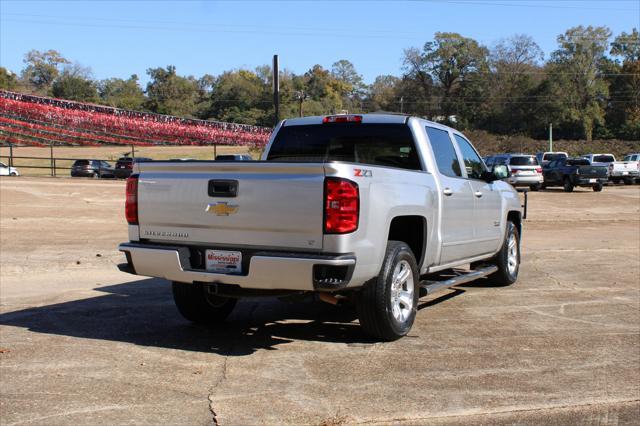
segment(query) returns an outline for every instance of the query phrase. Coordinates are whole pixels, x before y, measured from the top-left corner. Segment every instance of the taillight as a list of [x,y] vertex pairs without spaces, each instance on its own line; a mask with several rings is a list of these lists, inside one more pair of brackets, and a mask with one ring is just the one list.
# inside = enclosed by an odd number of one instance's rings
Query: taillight
[[358,185],[354,182],[342,178],[328,177],[325,181],[325,215],[324,232],[328,234],[341,234],[353,232],[358,228],[359,212],[359,192]]
[[322,119],[324,124],[329,123],[362,123],[362,115],[336,115],[334,116],[326,116]]
[[138,224],[138,175],[132,175],[127,179],[126,186],[125,216],[128,223],[134,225]]
[[540,167],[538,167],[535,169],[538,174],[541,174],[542,172],[542,168]]
[[126,163],[125,165],[127,169],[132,169],[133,167],[133,163]]

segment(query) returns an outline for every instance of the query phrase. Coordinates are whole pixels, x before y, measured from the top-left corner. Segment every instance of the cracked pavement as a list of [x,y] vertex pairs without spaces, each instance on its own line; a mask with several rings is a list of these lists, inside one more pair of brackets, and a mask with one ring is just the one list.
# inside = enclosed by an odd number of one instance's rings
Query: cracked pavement
[[354,313],[347,308],[309,302],[287,303],[272,298],[242,300],[224,327],[212,329],[191,325],[180,317],[173,304],[169,282],[119,273],[114,265],[123,261],[116,244],[127,239],[123,210],[124,182],[20,177],[0,179],[0,417],[2,425],[43,424],[197,424],[202,425],[395,423],[399,424],[636,423],[640,413],[640,185],[607,187],[600,193],[579,189],[570,194],[552,190],[529,194],[530,208],[523,235],[523,261],[519,281],[510,288],[494,288],[473,282],[421,300],[417,320],[410,335],[394,343],[373,343],[361,333]]

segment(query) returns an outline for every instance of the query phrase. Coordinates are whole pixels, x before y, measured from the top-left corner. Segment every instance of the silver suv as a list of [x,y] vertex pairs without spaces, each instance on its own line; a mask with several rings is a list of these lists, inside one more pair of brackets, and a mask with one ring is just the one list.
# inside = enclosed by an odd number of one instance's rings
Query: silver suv
[[491,168],[497,165],[507,165],[512,175],[504,180],[516,187],[528,186],[532,191],[536,191],[540,189],[543,182],[542,168],[539,163],[535,155],[522,154],[499,154],[491,156],[485,157],[485,162],[488,167]]

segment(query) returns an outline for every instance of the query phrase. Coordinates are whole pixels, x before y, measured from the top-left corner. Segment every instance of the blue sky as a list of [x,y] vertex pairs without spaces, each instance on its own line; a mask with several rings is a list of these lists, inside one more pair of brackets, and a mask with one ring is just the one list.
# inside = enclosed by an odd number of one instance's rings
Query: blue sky
[[125,77],[135,73],[146,83],[146,68],[174,64],[181,75],[218,74],[224,70],[253,67],[270,63],[273,54],[279,54],[281,67],[301,74],[317,63],[328,69],[338,59],[349,59],[369,84],[380,74],[401,75],[403,49],[413,46],[420,47],[437,32],[458,32],[490,46],[500,39],[518,33],[531,35],[547,55],[556,48],[556,36],[570,27],[580,25],[607,25],[615,34],[640,26],[640,0],[485,0],[381,1],[285,2],[143,1],[26,1],[0,0],[0,65],[17,73],[23,66],[23,55],[31,49],[56,49],[69,59],[91,68],[96,78]]

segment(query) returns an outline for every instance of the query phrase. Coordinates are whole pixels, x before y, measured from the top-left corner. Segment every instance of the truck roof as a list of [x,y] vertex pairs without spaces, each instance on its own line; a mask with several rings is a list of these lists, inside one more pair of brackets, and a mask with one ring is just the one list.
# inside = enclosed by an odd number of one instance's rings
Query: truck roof
[[397,113],[386,113],[350,114],[331,114],[319,116],[310,116],[298,118],[294,118],[283,120],[283,126],[292,126],[309,125],[322,124],[325,117],[342,116],[340,115],[351,116],[362,116],[362,124],[405,124],[411,117],[434,126],[435,127],[446,128],[458,133],[457,130],[442,124],[425,119],[420,117]]

